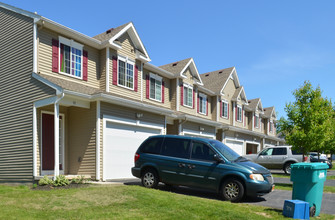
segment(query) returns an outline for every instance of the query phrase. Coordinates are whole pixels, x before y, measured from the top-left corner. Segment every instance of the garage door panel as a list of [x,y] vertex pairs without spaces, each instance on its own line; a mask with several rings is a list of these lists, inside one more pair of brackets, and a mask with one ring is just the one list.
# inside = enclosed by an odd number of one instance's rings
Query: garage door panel
[[243,153],[243,142],[236,141],[226,140],[226,145],[232,149],[233,150],[240,155],[244,154]]
[[146,128],[137,126],[125,125],[114,123],[106,122],[106,128],[104,134],[104,174],[104,178],[107,179],[132,178],[131,167],[134,166],[134,155],[136,151],[140,145],[144,140],[150,136],[160,134],[161,130],[157,129]]

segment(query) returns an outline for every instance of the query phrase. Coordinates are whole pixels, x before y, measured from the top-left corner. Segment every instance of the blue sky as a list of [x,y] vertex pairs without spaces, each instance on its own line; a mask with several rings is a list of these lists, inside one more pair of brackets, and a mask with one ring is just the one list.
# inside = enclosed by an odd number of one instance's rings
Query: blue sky
[[302,85],[305,80],[310,80],[314,87],[320,86],[324,96],[335,100],[335,30],[333,26],[335,19],[335,1],[283,0],[279,1],[263,0],[205,1],[201,0],[185,1],[181,0],[157,1],[109,1],[105,0],[87,1],[63,1],[31,0],[27,1],[17,0],[2,0],[3,2],[41,15],[89,36],[94,36],[111,28],[132,21],[152,60],[151,63],[158,66],[183,59],[193,57],[200,74],[216,70],[235,66],[241,83],[244,87],[248,99],[261,98],[264,107],[275,106],[278,116],[286,116],[284,109],[286,103],[293,100],[292,91]]

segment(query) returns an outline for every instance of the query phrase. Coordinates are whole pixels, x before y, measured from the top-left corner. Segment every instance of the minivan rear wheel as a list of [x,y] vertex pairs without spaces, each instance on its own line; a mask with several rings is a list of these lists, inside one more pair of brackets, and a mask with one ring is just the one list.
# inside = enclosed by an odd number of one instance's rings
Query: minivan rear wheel
[[159,180],[157,172],[153,169],[147,169],[143,172],[142,179],[142,185],[147,188],[156,188],[159,182]]
[[221,189],[222,197],[226,200],[233,202],[237,202],[241,200],[244,196],[244,187],[242,183],[237,179],[233,178],[231,178],[223,182]]

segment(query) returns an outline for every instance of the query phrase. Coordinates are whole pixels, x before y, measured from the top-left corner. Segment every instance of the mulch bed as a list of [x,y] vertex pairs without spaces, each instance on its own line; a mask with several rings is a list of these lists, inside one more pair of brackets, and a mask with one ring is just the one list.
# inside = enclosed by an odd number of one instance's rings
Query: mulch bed
[[58,187],[51,185],[42,185],[44,186],[37,185],[37,187],[33,187],[32,190],[37,190],[46,191],[62,189],[67,189],[78,188],[82,188],[90,186],[90,184],[75,184],[74,183],[64,186],[56,186]]

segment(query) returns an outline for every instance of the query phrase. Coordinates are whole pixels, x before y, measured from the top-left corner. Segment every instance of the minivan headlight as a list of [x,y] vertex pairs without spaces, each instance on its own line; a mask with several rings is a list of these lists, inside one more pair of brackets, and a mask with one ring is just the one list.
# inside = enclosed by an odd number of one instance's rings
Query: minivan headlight
[[264,181],[264,179],[263,175],[259,174],[250,174],[250,176],[249,177],[253,180],[260,181]]

